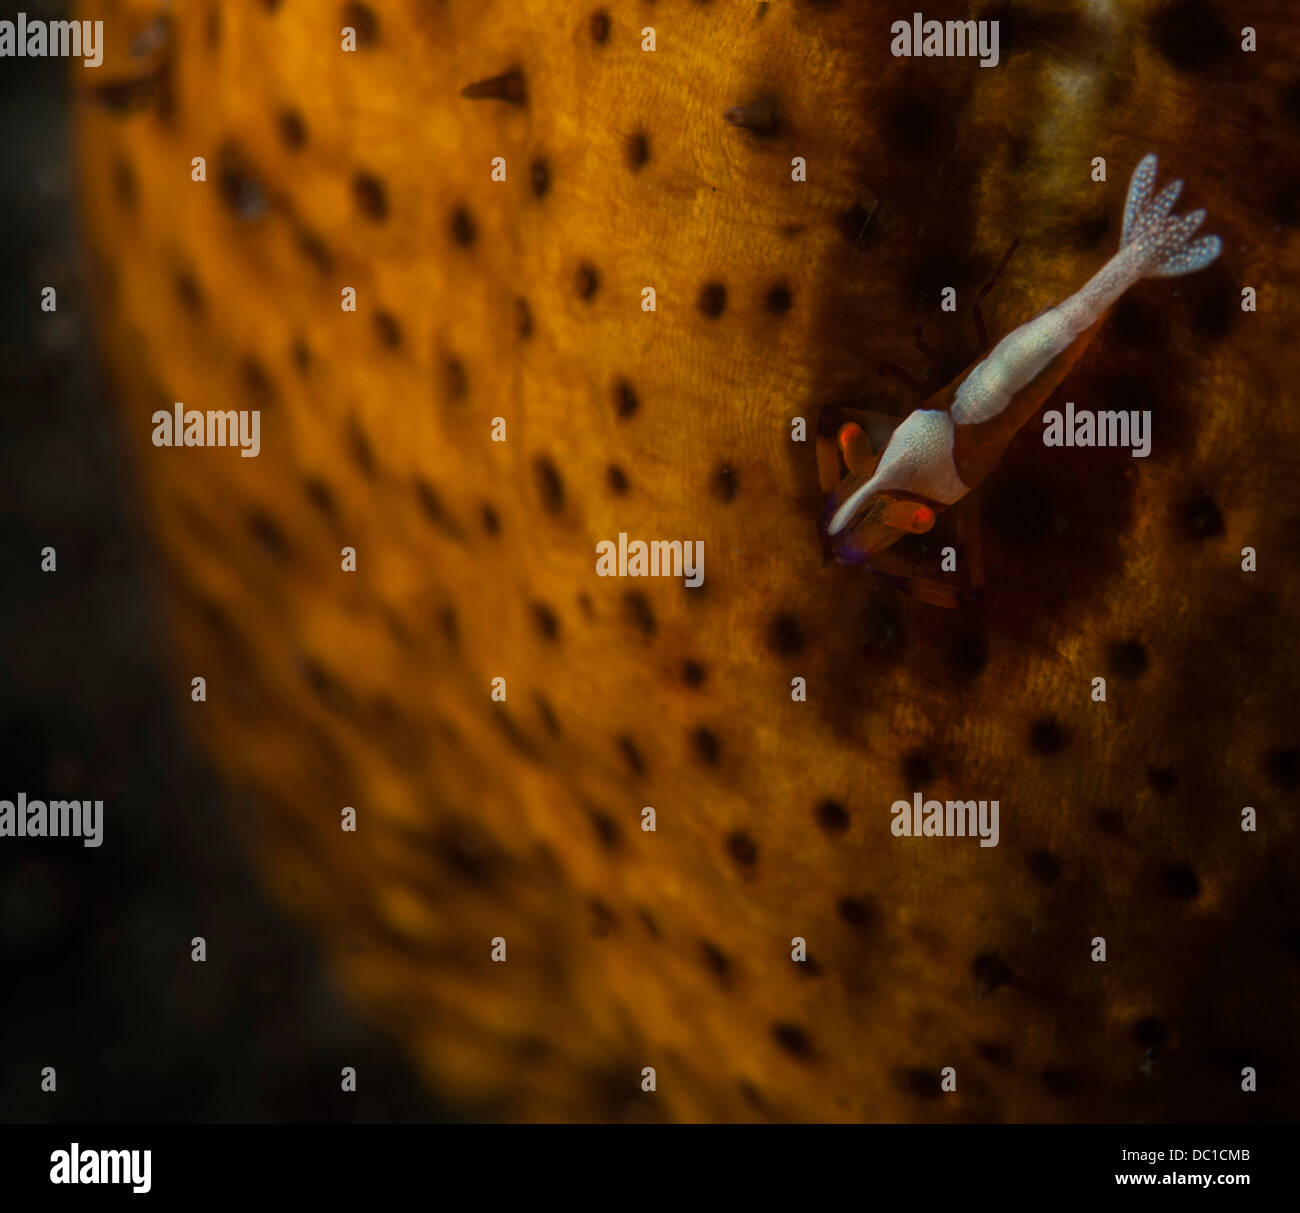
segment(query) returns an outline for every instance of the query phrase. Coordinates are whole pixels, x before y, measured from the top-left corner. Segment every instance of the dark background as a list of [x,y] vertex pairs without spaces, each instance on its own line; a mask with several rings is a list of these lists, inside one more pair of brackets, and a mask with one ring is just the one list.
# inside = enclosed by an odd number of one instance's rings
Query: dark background
[[[194,749],[176,717],[189,683],[169,667],[163,598],[116,416],[95,364],[71,161],[66,62],[9,58],[0,61],[0,548],[2,663],[0,682],[0,796],[105,800],[104,845],[93,850],[74,840],[0,838],[0,1122],[446,1120],[449,1115],[423,1092],[398,1048],[360,1021],[333,987],[310,940],[270,908],[229,825],[227,793]],[[346,1064],[358,1069],[358,1093],[343,1095],[338,1071]],[[190,939],[199,934],[209,941],[206,965],[190,961]],[[46,285],[57,288],[57,313],[40,311],[40,293]],[[57,548],[57,573],[39,571],[44,546]],[[57,1068],[57,1093],[41,1092],[41,1069]],[[55,17],[63,6],[23,5],[31,17]]]

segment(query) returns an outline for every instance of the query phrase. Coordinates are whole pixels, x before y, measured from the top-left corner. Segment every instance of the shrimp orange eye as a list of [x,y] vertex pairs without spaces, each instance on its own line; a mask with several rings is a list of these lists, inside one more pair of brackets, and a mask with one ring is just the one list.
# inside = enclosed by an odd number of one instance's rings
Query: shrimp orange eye
[[869,475],[876,463],[876,457],[867,434],[860,424],[853,422],[846,422],[838,431],[836,440],[846,465],[854,475]]
[[931,530],[935,521],[935,513],[932,508],[913,499],[902,498],[890,502],[884,509],[880,516],[880,521],[897,530],[919,534]]

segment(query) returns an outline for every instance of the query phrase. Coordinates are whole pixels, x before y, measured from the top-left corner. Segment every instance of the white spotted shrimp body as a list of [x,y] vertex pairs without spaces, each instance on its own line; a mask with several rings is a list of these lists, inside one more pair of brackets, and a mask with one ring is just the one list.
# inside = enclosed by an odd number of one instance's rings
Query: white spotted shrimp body
[[1217,235],[1192,239],[1207,215],[1200,209],[1176,217],[1170,213],[1184,183],[1173,181],[1152,198],[1158,160],[1150,153],[1136,167],[1129,186],[1119,250],[1077,293],[1006,335],[991,352],[901,422],[876,458],[859,432],[839,436],[850,469],[830,499],[821,524],[827,551],[840,560],[860,561],[890,546],[906,533],[930,530],[938,511],[957,502],[993,470],[1014,433],[1033,416],[1070,369],[1124,291],[1142,278],[1178,276],[1202,269],[1218,258],[1223,244]]

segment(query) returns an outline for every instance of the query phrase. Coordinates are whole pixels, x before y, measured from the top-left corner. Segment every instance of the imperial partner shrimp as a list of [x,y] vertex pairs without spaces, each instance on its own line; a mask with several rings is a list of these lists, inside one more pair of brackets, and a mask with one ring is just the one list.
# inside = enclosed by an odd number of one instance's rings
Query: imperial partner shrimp
[[836,439],[848,471],[831,496],[820,523],[827,554],[844,562],[868,561],[909,533],[925,533],[934,526],[936,514],[962,499],[994,470],[1012,438],[1035,414],[1076,363],[1126,289],[1144,277],[1174,277],[1198,271],[1215,261],[1223,247],[1218,235],[1191,239],[1206,217],[1204,209],[1173,217],[1170,213],[1184,183],[1174,180],[1152,199],[1157,167],[1156,155],[1148,153],[1135,168],[1128,191],[1119,250],[1081,290],[1008,334],[988,353],[901,421],[876,455],[867,434],[853,421],[841,427]]

